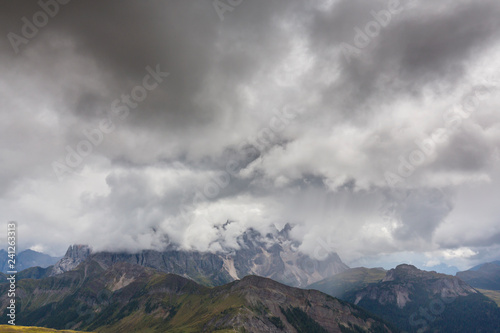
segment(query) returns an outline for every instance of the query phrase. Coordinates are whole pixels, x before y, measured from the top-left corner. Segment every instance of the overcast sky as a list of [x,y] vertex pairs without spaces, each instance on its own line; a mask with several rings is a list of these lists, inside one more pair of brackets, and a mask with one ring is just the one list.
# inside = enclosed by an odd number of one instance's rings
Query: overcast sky
[[[264,232],[289,222],[295,225],[291,235],[302,242],[302,250],[313,255],[334,250],[349,265],[404,261],[430,266],[445,262],[465,269],[475,263],[500,258],[500,93],[500,2],[496,0],[417,0],[413,1],[311,0],[288,0],[66,1],[10,1],[0,1],[0,184],[1,220],[19,222],[18,245],[60,256],[70,243],[88,243],[96,249],[120,250],[161,249],[168,241],[189,249],[217,251],[222,246],[237,246],[233,239],[250,226]],[[222,234],[220,226],[228,220],[233,221]]]

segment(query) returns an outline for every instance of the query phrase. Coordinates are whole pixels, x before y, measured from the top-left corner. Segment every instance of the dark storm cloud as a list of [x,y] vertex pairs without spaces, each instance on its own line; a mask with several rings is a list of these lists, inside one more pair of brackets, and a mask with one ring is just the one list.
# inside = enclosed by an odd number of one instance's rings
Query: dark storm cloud
[[[443,242],[443,245],[451,248],[455,248],[463,246],[483,248],[486,247],[498,245],[500,242],[500,232],[496,232],[486,237],[482,235],[476,238],[459,239],[451,240],[448,242]],[[471,223],[474,221],[470,221]]]
[[[370,44],[361,50],[361,56],[351,56],[351,62],[346,61],[344,54],[339,53],[339,59],[342,63],[341,71],[343,78],[339,83],[328,88],[324,93],[325,98],[334,103],[338,103],[340,94],[343,98],[344,104],[356,113],[356,107],[368,108],[362,102],[377,103],[388,94],[419,94],[424,85],[436,83],[449,86],[463,78],[468,61],[479,53],[481,49],[496,41],[499,22],[500,5],[496,1],[475,2],[463,2],[443,1],[439,3],[428,1],[398,1],[400,13],[392,15],[386,27],[382,27],[379,35],[371,39]],[[319,13],[317,19],[313,21],[311,32],[311,41],[315,47],[328,49],[344,42],[354,46],[355,28],[366,31],[366,25],[375,19],[373,14],[388,10],[388,1],[339,1],[329,13]]]
[[[7,36],[10,31],[20,35],[25,16],[29,21],[41,8],[36,1],[7,1],[0,3],[1,63],[2,133],[0,181],[3,201],[9,206],[3,219],[10,220],[18,211],[27,212],[18,218],[34,236],[55,228],[60,230],[53,244],[45,244],[34,237],[24,240],[28,246],[44,246],[52,251],[64,248],[77,227],[75,242],[94,242],[97,248],[139,249],[163,246],[167,239],[189,248],[211,249],[218,232],[213,226],[234,219],[227,241],[248,227],[261,228],[290,221],[299,224],[295,236],[304,241],[304,249],[313,252],[319,242],[333,241],[343,256],[352,259],[368,254],[403,251],[438,251],[499,243],[486,229],[495,220],[484,214],[484,232],[462,237],[450,231],[467,227],[454,212],[471,210],[480,196],[456,203],[456,193],[462,193],[464,184],[475,183],[487,193],[484,183],[494,182],[500,136],[496,89],[455,129],[394,189],[390,189],[384,176],[387,171],[397,172],[401,157],[408,159],[436,129],[445,126],[442,113],[460,104],[472,87],[498,74],[497,52],[500,5],[497,1],[350,1],[346,0],[276,1],[244,1],[220,19],[211,1],[71,1],[67,2],[16,54]],[[109,117],[115,125],[71,173],[59,181],[52,168],[53,161],[64,161],[68,147],[74,150]],[[149,67],[170,73],[124,118],[113,115],[113,103],[144,83]],[[400,8],[360,52],[347,60],[342,44],[355,45],[355,36],[381,13],[395,6]],[[379,212],[388,206],[392,217],[387,219]],[[471,250],[456,250],[453,255],[469,255]]]
[[452,209],[452,204],[448,193],[434,189],[420,189],[418,190],[411,190],[402,195],[399,195],[397,206],[394,212],[395,216],[399,219],[400,224],[394,232],[396,238],[404,242],[408,242],[412,240],[425,239],[423,240],[431,239],[435,230]]

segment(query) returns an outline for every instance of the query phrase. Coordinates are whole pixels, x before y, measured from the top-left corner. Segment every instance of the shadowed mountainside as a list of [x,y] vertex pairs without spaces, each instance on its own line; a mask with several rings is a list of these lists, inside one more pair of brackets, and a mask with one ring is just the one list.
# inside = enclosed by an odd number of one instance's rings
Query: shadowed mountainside
[[343,299],[353,303],[373,313],[378,315],[402,329],[411,332],[424,331],[428,329],[432,332],[500,332],[500,310],[496,304],[463,281],[456,277],[439,273],[423,271],[411,265],[400,265],[388,271],[382,281],[370,284],[360,289],[351,291],[344,294]]
[[484,289],[489,290],[500,290],[500,261],[495,261],[497,262],[485,263],[474,267],[469,270],[456,273],[456,276],[466,282],[470,285],[476,288]]
[[[149,332],[208,332],[227,329],[251,332],[332,332],[355,332],[361,330],[369,332],[392,332],[388,325],[357,307],[314,290],[303,290],[287,286],[266,278],[250,276],[219,287],[209,288],[177,275],[162,273],[150,268],[120,262],[110,267],[104,267],[95,260],[86,260],[74,270],[54,276],[36,280],[28,279],[18,281],[17,291],[19,308],[17,322],[21,325],[33,325],[64,329],[92,330],[99,332],[137,332],[147,328]],[[4,309],[8,301],[5,291],[7,285],[3,283],[0,287],[0,303]]]

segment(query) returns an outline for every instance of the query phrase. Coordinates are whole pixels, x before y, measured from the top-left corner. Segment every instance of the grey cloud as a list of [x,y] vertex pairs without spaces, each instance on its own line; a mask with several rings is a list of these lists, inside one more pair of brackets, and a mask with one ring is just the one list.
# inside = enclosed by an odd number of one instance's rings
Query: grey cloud
[[404,242],[421,239],[430,240],[435,230],[452,209],[450,194],[436,189],[420,189],[418,190],[411,190],[406,192],[394,211],[395,215],[401,224],[394,232],[397,239]]
[[[456,212],[472,212],[479,197],[499,194],[481,182],[477,197],[461,201],[455,196],[481,176],[495,183],[495,154],[499,144],[496,94],[492,94],[416,171],[401,184],[401,197],[388,188],[383,172],[397,170],[399,156],[406,156],[419,147],[415,144],[443,125],[441,112],[449,106],[461,103],[465,93],[484,73],[498,75],[498,62],[478,63],[480,58],[496,52],[500,5],[495,1],[416,1],[393,19],[359,56],[347,62],[339,48],[342,43],[353,43],[355,27],[363,28],[373,18],[371,12],[387,9],[387,1],[333,1],[330,7],[321,6],[319,1],[244,1],[220,21],[210,1],[73,1],[61,7],[59,12],[16,56],[6,38],[2,38],[0,96],[5,102],[0,114],[3,125],[0,144],[2,199],[9,208],[1,215],[4,220],[16,219],[32,233],[23,240],[27,246],[39,245],[43,229],[59,229],[59,233],[46,248],[66,248],[65,242],[94,242],[97,248],[122,248],[161,247],[163,242],[175,242],[189,246],[211,246],[214,226],[235,219],[235,232],[251,227],[264,229],[271,224],[298,223],[295,236],[304,242],[303,248],[313,253],[319,238],[327,235],[335,241],[341,256],[355,260],[363,256],[406,251],[444,250],[455,247],[499,244],[497,238],[485,232],[471,238],[447,232],[450,223],[467,228]],[[123,119],[113,118],[116,127],[74,171],[61,182],[55,177],[50,163],[65,158],[67,145],[74,148],[86,138],[82,131],[97,128],[101,120],[110,117],[112,102],[142,83],[147,66],[157,66],[171,74]],[[0,30],[2,37],[21,28],[21,19],[41,9],[34,0],[1,3]],[[280,130],[270,130],[271,118],[288,107],[304,109]],[[218,177],[229,177],[228,185],[218,185],[217,195],[198,197]],[[496,221],[476,210],[486,229]],[[384,219],[379,210],[389,208],[395,221]],[[267,133],[261,148],[255,149],[254,140]],[[230,175],[226,171],[229,161],[238,163]],[[77,236],[72,236],[72,227],[78,228]]]
[[[361,111],[356,109],[369,110],[366,104],[379,103],[380,97],[389,94],[419,94],[423,86],[430,85],[434,88],[448,87],[442,93],[453,91],[453,83],[462,79],[466,74],[465,68],[472,57],[477,56],[480,50],[490,46],[498,41],[496,33],[499,23],[497,19],[500,8],[497,2],[489,1],[479,3],[446,1],[436,4],[426,1],[413,2],[414,6],[405,6],[406,2],[401,1],[401,13],[393,15],[387,27],[381,28],[380,34],[372,39],[368,47],[361,49],[361,57],[352,56],[351,63],[346,62],[341,52],[338,60],[342,62],[342,81],[324,90],[324,97],[328,102],[337,104],[350,109],[350,113],[356,115]],[[366,3],[362,1],[340,1],[327,16],[323,13],[318,15],[311,37],[312,43],[324,48],[338,47],[342,43],[348,43],[354,46],[355,28],[365,29],[367,23],[374,20],[371,11],[388,10],[387,2]]]

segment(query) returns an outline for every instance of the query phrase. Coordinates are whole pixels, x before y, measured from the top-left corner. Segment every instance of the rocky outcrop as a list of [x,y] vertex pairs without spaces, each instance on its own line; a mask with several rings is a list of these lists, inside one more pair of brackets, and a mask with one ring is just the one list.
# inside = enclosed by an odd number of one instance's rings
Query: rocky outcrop
[[424,292],[430,297],[439,297],[448,298],[468,295],[477,293],[477,291],[466,283],[455,277],[434,272],[430,272],[417,269],[415,266],[403,264],[398,266],[394,269],[389,270],[384,278],[380,283],[370,285],[355,294],[354,304],[358,304],[365,298],[376,301],[382,305],[394,305],[401,309],[414,299],[416,292]]
[[316,259],[298,250],[300,243],[292,240],[288,234],[292,227],[288,224],[280,231],[272,234],[268,234],[264,237],[256,231],[251,229],[244,233],[239,239],[240,249],[234,252],[232,256],[237,274],[241,277],[252,274],[270,278],[288,285],[299,287],[304,287],[315,282],[344,271],[350,268],[342,262],[339,256],[335,253],[330,253],[328,257],[323,260]]
[[90,247],[86,245],[71,245],[66,252],[65,256],[61,259],[52,267],[49,275],[53,276],[64,272],[69,271],[77,267],[81,263],[89,257],[91,253]]
[[98,262],[105,267],[110,267],[117,263],[125,263],[138,265],[153,268],[161,272],[177,274],[191,279],[207,285],[220,285],[234,280],[225,267],[223,258],[217,254],[192,251],[185,251],[173,250],[162,252],[150,250],[146,250],[136,254],[125,253],[99,252],[93,254],[88,258]]

